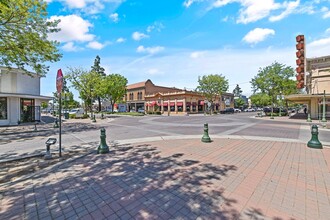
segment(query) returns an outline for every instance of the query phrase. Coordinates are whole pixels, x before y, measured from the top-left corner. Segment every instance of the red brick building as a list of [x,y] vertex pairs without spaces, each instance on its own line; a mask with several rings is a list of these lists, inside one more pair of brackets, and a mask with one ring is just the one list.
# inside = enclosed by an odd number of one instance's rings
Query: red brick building
[[[127,88],[127,93],[125,97],[125,100],[128,106],[128,111],[140,111],[144,110],[146,112],[161,112],[161,114],[166,114],[171,115],[193,113],[201,113],[205,111],[208,106],[208,103],[206,103],[205,98],[202,94],[196,92],[183,89],[179,89],[174,87],[166,87],[154,85],[151,80],[148,79],[147,81],[128,85]],[[225,93],[214,102],[212,107],[214,111],[218,111],[227,107],[234,107],[234,98],[233,94],[229,93]]]

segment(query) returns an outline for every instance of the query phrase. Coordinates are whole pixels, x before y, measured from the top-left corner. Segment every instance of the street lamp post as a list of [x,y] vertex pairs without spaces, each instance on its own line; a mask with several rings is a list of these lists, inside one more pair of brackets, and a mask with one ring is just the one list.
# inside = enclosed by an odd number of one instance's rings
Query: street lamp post
[[279,108],[279,117],[281,117],[281,105],[282,97],[282,93],[280,90],[280,95],[279,99],[280,103]]

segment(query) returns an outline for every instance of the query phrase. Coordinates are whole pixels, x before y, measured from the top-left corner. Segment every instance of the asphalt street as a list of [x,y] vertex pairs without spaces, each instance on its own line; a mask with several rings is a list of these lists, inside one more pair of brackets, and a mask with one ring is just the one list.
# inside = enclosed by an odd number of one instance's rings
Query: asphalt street
[[[112,116],[102,120],[98,118],[95,124],[89,119],[70,119],[63,121],[62,126],[61,145],[64,150],[73,147],[86,147],[93,148],[98,146],[100,139],[100,128],[106,128],[107,143],[112,144],[135,143],[141,142],[168,139],[188,139],[201,138],[203,134],[204,124],[208,124],[210,138],[224,138],[222,137],[262,140],[282,141],[307,143],[311,139],[310,125],[319,122],[308,123],[303,120],[288,119],[288,117],[276,118],[272,120],[267,117],[261,118],[256,118],[254,113],[240,113],[231,115],[216,115],[164,116],[150,116],[148,115],[139,117],[125,116]],[[18,157],[22,155],[37,153],[45,151],[45,143],[48,138],[53,137],[59,139],[59,128],[53,128],[53,118],[44,115],[43,120],[47,123],[42,123],[36,126],[37,130],[33,124],[4,128],[0,128],[0,160]],[[319,138],[325,147],[330,145],[330,130],[319,126]],[[59,141],[51,148],[54,151],[58,151]]]

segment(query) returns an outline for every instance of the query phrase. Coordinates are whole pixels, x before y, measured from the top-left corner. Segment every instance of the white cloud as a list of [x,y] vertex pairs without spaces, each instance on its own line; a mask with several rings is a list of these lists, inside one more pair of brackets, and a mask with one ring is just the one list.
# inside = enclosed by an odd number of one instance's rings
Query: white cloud
[[118,43],[122,43],[126,41],[126,39],[121,37],[117,39],[116,42]]
[[216,0],[212,5],[212,7],[216,8],[224,6],[235,1],[236,0]]
[[75,46],[73,42],[68,42],[61,47],[64,51],[72,52],[75,52],[81,50],[82,50],[82,48]]
[[116,23],[120,20],[119,19],[118,13],[114,13],[109,16],[112,20],[112,21]]
[[105,8],[105,4],[110,3],[112,4],[111,7],[113,10],[118,7],[121,3],[125,1],[126,0],[47,0],[48,2],[55,1],[63,2],[69,9],[79,9],[79,10],[88,14],[96,14],[103,10]]
[[269,18],[270,22],[271,20],[272,22],[281,20],[289,15],[294,12],[299,5],[300,4],[300,0],[298,0],[294,2],[284,2],[282,6],[283,7],[286,9],[280,14],[276,16],[272,16]]
[[237,21],[237,23],[241,23],[246,24],[248,23],[257,21],[266,17],[270,15],[271,10],[275,10],[279,8],[280,8],[280,4],[276,3],[274,3],[274,0],[264,0],[260,1],[256,0],[241,0],[241,3],[243,7],[240,11],[240,15]]
[[[207,11],[217,8],[223,7],[229,4],[236,3],[240,4],[239,15],[236,22],[245,24],[257,21],[270,16],[270,21],[277,21],[282,19],[286,17],[292,13],[298,13],[298,7],[300,4],[300,0],[290,1],[285,1],[281,3],[277,3],[276,0],[186,0],[183,5],[188,8],[193,4],[197,2],[208,2],[209,4],[206,10]],[[276,16],[271,16],[272,11],[278,11],[281,13]],[[306,11],[303,13],[311,13]],[[299,12],[302,13],[301,9]]]
[[193,52],[190,54],[190,57],[194,59],[202,57],[205,52],[197,51]]
[[84,0],[65,0],[65,3],[71,8],[82,8],[86,7],[86,1]]
[[100,50],[104,48],[107,44],[105,43],[106,44],[102,44],[96,41],[92,41],[88,43],[87,46],[88,47],[92,49]]
[[185,0],[183,4],[184,6],[188,8],[189,7],[193,4],[194,1],[192,0]]
[[138,53],[142,53],[155,54],[159,52],[164,50],[164,47],[159,46],[151,47],[145,47],[141,45],[137,48],[136,52],[137,51]]
[[159,33],[163,28],[164,30],[164,25],[160,22],[154,22],[153,24],[147,27],[147,32],[149,33],[154,30],[158,31]]
[[328,34],[330,33],[330,28],[326,29],[325,33]]
[[243,41],[244,41],[251,44],[255,44],[259,42],[264,41],[267,37],[271,35],[275,35],[275,31],[273,29],[261,28],[256,28],[252,30],[249,33],[244,36]]
[[135,32],[132,34],[132,38],[136,41],[139,41],[144,38],[148,38],[149,36],[143,33],[139,32]]
[[330,37],[326,37],[328,38],[324,38],[313,41],[311,43],[307,44],[308,51],[307,56],[310,57],[324,56],[328,56],[329,55],[330,47]]
[[323,14],[325,15],[321,16],[325,19],[330,18],[330,11],[329,11]]
[[85,20],[77,15],[69,15],[65,16],[54,16],[50,17],[50,20],[55,20],[59,19],[61,20],[58,26],[61,30],[59,32],[55,33],[50,33],[48,37],[52,40],[56,40],[60,42],[65,42],[78,41],[82,42],[91,41],[95,38],[95,35],[89,33],[89,28],[94,26],[89,22],[90,21]]

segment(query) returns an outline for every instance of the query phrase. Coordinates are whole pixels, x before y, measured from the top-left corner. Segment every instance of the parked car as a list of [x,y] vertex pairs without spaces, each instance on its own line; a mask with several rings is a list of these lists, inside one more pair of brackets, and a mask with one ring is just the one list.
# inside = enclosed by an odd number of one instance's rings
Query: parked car
[[248,108],[243,111],[245,112],[255,112],[255,109],[251,108]]
[[227,109],[220,110],[220,114],[234,114],[235,110],[234,112],[234,108],[225,108]]
[[236,113],[241,113],[241,109],[235,108],[234,111]]
[[73,109],[69,111],[69,115],[73,115],[74,114],[79,115],[80,114],[84,114],[84,110],[81,108],[75,108],[77,109]]
[[139,109],[138,110],[139,113],[144,113],[146,111],[142,108],[141,108]]

